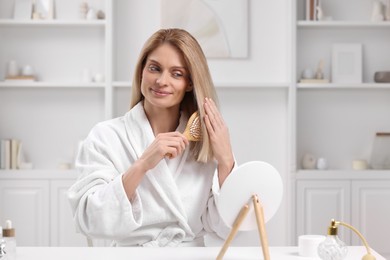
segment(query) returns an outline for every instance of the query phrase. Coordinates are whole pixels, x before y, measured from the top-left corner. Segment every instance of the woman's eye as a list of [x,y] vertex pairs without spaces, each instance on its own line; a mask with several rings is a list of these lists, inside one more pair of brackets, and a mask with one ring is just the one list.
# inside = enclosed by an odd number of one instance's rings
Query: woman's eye
[[159,71],[159,68],[158,67],[154,65],[150,65],[149,68],[150,71]]
[[173,72],[172,74],[175,78],[179,78],[183,76],[184,75],[180,72]]

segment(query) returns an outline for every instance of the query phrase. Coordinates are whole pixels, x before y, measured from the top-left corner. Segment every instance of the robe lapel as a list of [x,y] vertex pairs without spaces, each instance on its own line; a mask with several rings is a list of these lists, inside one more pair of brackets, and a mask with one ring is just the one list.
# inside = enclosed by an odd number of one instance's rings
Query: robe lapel
[[[192,234],[192,231],[188,224],[188,219],[182,203],[179,191],[172,174],[165,160],[161,160],[157,166],[146,174],[146,178],[148,179],[171,211],[177,218],[182,227],[186,230],[187,233]],[[140,102],[131,110],[125,115],[125,124],[131,146],[134,150],[137,157],[135,160],[139,158],[147,147],[154,141],[155,137],[151,127],[144,111],[142,103]],[[183,163],[186,159],[188,155],[187,149],[183,154],[176,171],[181,171]],[[185,126],[186,120],[181,115],[179,128],[184,128],[183,123]],[[174,173],[175,175],[180,173]]]

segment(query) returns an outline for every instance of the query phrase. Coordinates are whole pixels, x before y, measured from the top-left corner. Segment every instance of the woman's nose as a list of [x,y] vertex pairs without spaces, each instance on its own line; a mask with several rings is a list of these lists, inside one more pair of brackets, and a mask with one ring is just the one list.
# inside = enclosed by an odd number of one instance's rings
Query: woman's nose
[[170,73],[165,72],[161,72],[159,76],[160,77],[157,77],[156,83],[159,85],[164,86],[162,85],[167,85],[168,81],[168,76],[169,76],[168,74]]

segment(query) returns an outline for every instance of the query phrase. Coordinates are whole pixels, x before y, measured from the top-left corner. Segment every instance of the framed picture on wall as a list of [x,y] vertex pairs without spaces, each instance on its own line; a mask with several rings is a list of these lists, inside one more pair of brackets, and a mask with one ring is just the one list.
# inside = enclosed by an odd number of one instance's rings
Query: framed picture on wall
[[32,15],[32,6],[33,8],[32,0],[15,0],[14,10],[14,14],[13,18],[16,20],[30,20]]
[[362,44],[358,43],[352,44],[334,44],[332,47],[332,83],[362,83]]

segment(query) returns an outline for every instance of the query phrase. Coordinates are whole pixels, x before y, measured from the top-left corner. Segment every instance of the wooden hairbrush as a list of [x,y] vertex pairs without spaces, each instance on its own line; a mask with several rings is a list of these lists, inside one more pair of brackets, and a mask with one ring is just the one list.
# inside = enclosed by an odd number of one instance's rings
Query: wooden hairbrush
[[[202,139],[201,124],[198,111],[197,111],[192,114],[187,123],[185,130],[184,129],[183,135],[190,141],[195,141],[193,142],[201,141]],[[172,154],[168,153],[165,156],[171,159],[172,158]]]
[[201,123],[198,111],[195,111],[191,116],[188,121],[185,129],[183,133],[186,138],[190,141],[200,141],[202,140]]

